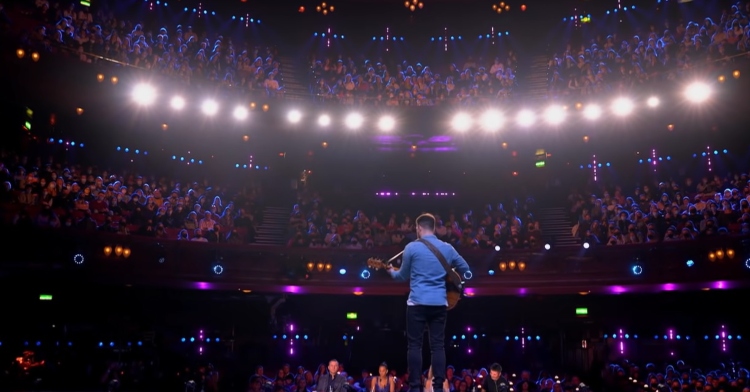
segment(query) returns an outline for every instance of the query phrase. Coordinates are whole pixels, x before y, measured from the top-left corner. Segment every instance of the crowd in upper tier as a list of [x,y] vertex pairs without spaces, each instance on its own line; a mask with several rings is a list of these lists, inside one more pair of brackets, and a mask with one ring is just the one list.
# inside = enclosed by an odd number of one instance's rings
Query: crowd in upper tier
[[146,25],[127,16],[113,13],[101,8],[94,12],[76,2],[64,5],[43,0],[37,0],[33,15],[40,23],[26,39],[30,45],[79,57],[85,63],[95,62],[106,63],[103,58],[149,70],[192,85],[214,85],[248,93],[259,93],[271,97],[283,97],[282,66],[277,57],[277,48],[258,42],[238,42],[231,36],[217,32],[209,33],[195,30],[189,25],[152,24]]
[[[268,43],[235,41],[228,33],[196,31],[191,26],[167,23],[150,25],[102,10],[93,13],[76,3],[64,6],[44,0],[37,0],[34,15],[40,24],[25,38],[30,45],[71,53],[86,62],[101,61],[98,56],[150,70],[193,85],[217,85],[245,93],[251,92],[271,97],[283,97],[285,91],[282,75],[284,71],[305,73],[303,64],[280,64],[276,48]],[[548,98],[580,97],[643,88],[660,81],[674,81],[693,74],[695,70],[747,63],[747,54],[750,49],[750,3],[738,3],[717,14],[709,14],[697,19],[665,19],[657,21],[633,14],[630,18],[637,23],[627,32],[617,26],[586,24],[582,40],[557,44],[560,49],[549,61],[549,83]],[[448,104],[463,105],[485,104],[509,99],[528,91],[522,79],[532,75],[519,73],[519,63],[533,57],[533,53],[524,53],[522,59],[509,47],[492,45],[490,50],[482,52],[470,51],[462,57],[451,56],[449,61],[412,58],[394,58],[391,53],[372,54],[356,53],[314,53],[309,64],[311,100],[338,102],[345,105],[427,106]]]
[[710,15],[697,19],[664,20],[660,23],[640,26],[629,34],[617,34],[604,31],[595,31],[591,38],[575,44],[570,43],[550,59],[549,97],[588,96],[608,92],[621,92],[646,87],[660,81],[673,81],[685,76],[691,76],[698,70],[723,67],[733,63],[747,62],[747,55],[750,51],[750,1],[744,4],[738,2],[720,14]]

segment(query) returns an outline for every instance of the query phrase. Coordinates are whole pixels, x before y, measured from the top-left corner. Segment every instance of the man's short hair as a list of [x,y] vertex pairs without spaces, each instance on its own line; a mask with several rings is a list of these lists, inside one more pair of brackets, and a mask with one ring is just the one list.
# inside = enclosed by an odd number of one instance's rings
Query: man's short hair
[[416,219],[416,223],[422,228],[430,231],[434,231],[435,229],[436,219],[434,215],[427,213],[421,215]]
[[495,371],[499,373],[502,373],[502,366],[498,363],[493,363],[490,367],[490,371]]

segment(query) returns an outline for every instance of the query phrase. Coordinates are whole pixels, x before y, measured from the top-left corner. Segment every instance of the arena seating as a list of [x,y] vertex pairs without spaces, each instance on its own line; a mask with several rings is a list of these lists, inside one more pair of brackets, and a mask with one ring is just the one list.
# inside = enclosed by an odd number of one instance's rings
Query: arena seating
[[706,73],[713,68],[720,68],[747,61],[747,54],[750,49],[750,27],[747,16],[750,9],[738,3],[722,14],[706,15],[704,19],[662,21],[664,27],[660,29],[657,25],[645,23],[635,27],[629,34],[615,34],[605,29],[589,31],[586,38],[579,42],[570,42],[549,60],[549,98],[584,97],[606,93],[618,93],[641,89],[662,81],[678,81],[699,73]]

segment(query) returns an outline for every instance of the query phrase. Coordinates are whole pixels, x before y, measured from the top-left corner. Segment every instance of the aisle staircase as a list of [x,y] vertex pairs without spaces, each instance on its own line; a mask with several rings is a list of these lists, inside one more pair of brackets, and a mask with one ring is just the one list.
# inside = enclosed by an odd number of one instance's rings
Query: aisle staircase
[[286,244],[291,209],[287,207],[264,207],[262,222],[256,230],[256,243],[260,245],[279,246]]
[[572,235],[572,226],[567,211],[566,207],[548,207],[539,209],[537,216],[542,232],[542,237],[544,242],[554,247],[569,246],[579,246],[580,240]]
[[549,59],[547,55],[536,55],[528,63],[528,67],[524,74],[520,83],[522,87],[524,100],[527,102],[540,102],[545,101],[548,97],[548,83],[550,75],[548,75],[548,61]]
[[302,60],[293,56],[281,55],[277,57],[283,68],[283,85],[285,89],[285,99],[295,101],[311,100],[311,95],[309,87],[308,74],[308,67]]

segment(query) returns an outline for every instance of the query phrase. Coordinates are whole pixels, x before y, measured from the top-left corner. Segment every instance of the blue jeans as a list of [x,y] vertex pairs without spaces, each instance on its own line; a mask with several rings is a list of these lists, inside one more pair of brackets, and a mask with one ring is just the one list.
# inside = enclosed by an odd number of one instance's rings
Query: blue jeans
[[447,315],[447,306],[433,306],[415,305],[407,306],[406,325],[407,342],[408,346],[407,359],[409,378],[409,388],[411,392],[421,391],[422,361],[422,348],[425,328],[427,330],[431,354],[431,364],[434,377],[434,391],[442,391],[446,375],[445,330]]

